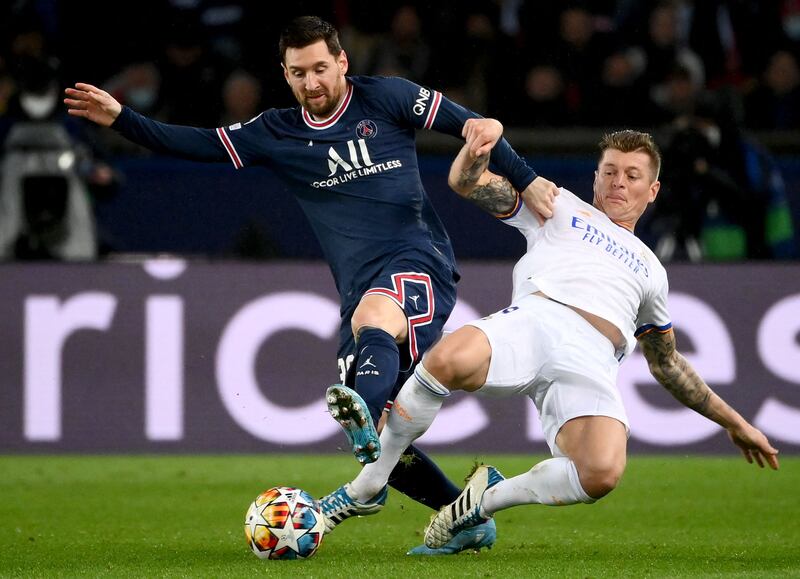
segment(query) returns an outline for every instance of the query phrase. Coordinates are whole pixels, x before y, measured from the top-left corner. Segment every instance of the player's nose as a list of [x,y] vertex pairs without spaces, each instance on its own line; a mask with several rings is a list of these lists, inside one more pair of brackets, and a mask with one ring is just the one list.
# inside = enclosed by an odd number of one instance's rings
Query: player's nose
[[319,87],[318,77],[312,73],[308,73],[305,78],[305,86],[306,90],[312,91]]

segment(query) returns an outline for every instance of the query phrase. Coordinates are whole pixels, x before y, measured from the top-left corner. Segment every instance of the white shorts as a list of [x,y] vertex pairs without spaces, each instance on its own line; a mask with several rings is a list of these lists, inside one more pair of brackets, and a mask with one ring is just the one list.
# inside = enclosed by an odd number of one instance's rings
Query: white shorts
[[530,397],[538,410],[545,437],[553,456],[564,456],[554,441],[560,429],[569,420],[582,416],[607,416],[620,420],[629,432],[628,420],[616,382],[619,364],[612,343],[581,316],[568,307],[543,297],[530,294],[501,311],[468,324],[481,330],[488,339],[493,352],[486,382],[476,393],[488,396],[506,396],[518,394]]

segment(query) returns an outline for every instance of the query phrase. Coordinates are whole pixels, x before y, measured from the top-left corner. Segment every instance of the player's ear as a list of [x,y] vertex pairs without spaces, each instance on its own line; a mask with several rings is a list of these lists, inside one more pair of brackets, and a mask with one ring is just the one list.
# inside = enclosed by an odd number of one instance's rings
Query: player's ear
[[660,181],[655,181],[650,187],[650,195],[649,202],[651,203],[655,201],[657,197],[658,193],[660,189]]
[[282,67],[284,77],[287,82],[288,84],[289,82],[289,74],[287,69],[284,63],[281,63],[281,69]]
[[343,49],[337,58],[337,63],[339,67],[342,75],[346,74],[349,68],[349,63],[348,58],[346,53]]

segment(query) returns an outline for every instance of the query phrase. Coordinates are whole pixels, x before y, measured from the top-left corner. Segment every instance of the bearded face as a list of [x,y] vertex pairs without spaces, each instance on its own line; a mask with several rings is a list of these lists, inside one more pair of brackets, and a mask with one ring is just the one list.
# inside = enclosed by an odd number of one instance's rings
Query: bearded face
[[283,65],[284,75],[297,101],[315,118],[324,119],[334,111],[346,92],[346,83],[345,74],[348,68],[348,62],[344,50],[337,57],[331,54],[324,40],[320,40],[312,44],[301,48],[287,48],[285,56],[285,61]]

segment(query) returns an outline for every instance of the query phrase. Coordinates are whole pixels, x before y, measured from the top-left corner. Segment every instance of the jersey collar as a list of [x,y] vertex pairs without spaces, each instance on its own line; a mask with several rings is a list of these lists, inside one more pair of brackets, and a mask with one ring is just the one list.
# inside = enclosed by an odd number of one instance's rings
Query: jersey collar
[[342,101],[334,112],[327,119],[320,121],[315,121],[309,112],[305,108],[301,106],[302,112],[302,117],[306,125],[311,128],[317,130],[326,129],[335,125],[338,120],[345,112],[351,100],[353,89],[352,83],[347,82],[347,91]]

